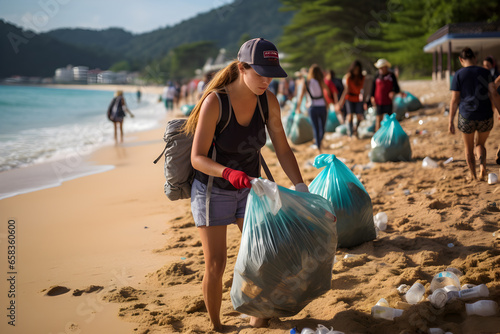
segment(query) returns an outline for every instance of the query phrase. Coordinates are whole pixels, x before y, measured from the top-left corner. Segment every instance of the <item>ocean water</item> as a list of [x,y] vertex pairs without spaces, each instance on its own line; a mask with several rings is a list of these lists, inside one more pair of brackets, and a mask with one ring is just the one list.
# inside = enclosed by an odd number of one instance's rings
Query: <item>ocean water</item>
[[[71,165],[71,161],[76,161],[71,167],[72,173],[46,182],[37,182],[37,188],[43,188],[44,183],[55,184],[82,175],[88,174],[97,169],[81,163],[82,157],[91,153],[100,147],[114,143],[113,132],[113,125],[106,117],[107,108],[115,93],[110,91],[84,90],[26,86],[0,86],[0,199],[19,192],[15,184],[10,183],[9,190],[1,179],[20,174],[26,180],[26,174],[16,170],[40,165],[39,171],[52,168],[57,173],[57,161],[66,161],[65,165]],[[158,95],[143,94],[141,102],[137,102],[135,93],[124,93],[125,100],[129,108],[134,114],[136,118],[126,117],[123,124],[126,142],[128,136],[132,133],[157,127],[166,114],[162,104],[157,102]],[[112,166],[101,166],[100,170],[108,169]]]

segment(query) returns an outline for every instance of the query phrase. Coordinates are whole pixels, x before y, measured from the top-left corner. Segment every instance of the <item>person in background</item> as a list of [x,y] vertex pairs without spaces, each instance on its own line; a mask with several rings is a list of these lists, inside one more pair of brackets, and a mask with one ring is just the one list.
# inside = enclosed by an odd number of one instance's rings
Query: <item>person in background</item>
[[163,91],[163,92],[162,96],[164,101],[166,110],[168,111],[172,111],[174,107],[174,102],[176,93],[176,89],[174,85],[171,81],[169,81]]
[[[312,101],[308,109],[309,115],[313,128],[315,139],[315,144],[320,154],[321,152],[321,143],[324,136],[327,117],[327,112],[326,101],[324,95],[324,91],[327,91],[328,89],[324,82],[323,74],[319,66],[314,63],[310,68],[308,74],[300,91],[297,101],[302,101],[306,91]],[[301,113],[298,103],[295,107],[295,112]]]
[[325,72],[324,82],[327,88],[326,94],[324,94],[325,99],[328,107],[332,106],[334,109],[338,102],[338,90],[333,80],[335,77],[334,71],[333,70],[329,70]]
[[[201,98],[195,106],[186,123],[184,132],[193,136],[191,160],[195,173],[191,195],[191,208],[194,220],[200,234],[205,262],[205,272],[202,283],[204,302],[214,329],[218,331],[223,330],[220,318],[222,299],[222,281],[227,259],[227,225],[236,224],[242,231],[247,198],[251,187],[250,179],[260,177],[260,150],[266,143],[266,124],[259,111],[258,102],[259,96],[265,95],[268,102],[268,110],[263,110],[263,114],[268,114],[267,128],[281,166],[297,191],[309,192],[304,183],[294,154],[290,148],[281,123],[280,109],[277,98],[267,89],[273,77],[287,77],[286,72],[280,67],[278,52],[273,43],[261,38],[246,41],[241,47],[237,59],[219,71],[206,87]],[[230,111],[233,115],[222,133],[214,139],[214,135],[219,116],[219,95],[227,94],[231,105]],[[206,191],[209,175],[214,176],[208,217],[206,217]],[[265,327],[268,320],[251,316],[250,323],[253,327]],[[215,161],[210,158],[213,147],[217,148]]]
[[373,65],[379,70],[374,79],[370,96],[371,104],[376,107],[376,118],[375,131],[379,130],[384,114],[392,115],[393,111],[393,102],[394,96],[400,92],[397,78],[393,72],[389,71],[391,64],[385,59],[381,58]]
[[483,67],[488,70],[489,70],[492,76],[493,80],[495,80],[499,77],[500,73],[499,73],[495,59],[491,56],[488,56],[484,58],[483,63]]
[[486,153],[485,143],[493,126],[493,117],[492,102],[500,111],[500,97],[497,91],[490,72],[482,67],[476,66],[476,58],[473,52],[470,48],[466,47],[461,52],[459,58],[460,62],[463,67],[456,72],[453,78],[451,86],[452,95],[450,103],[449,126],[449,133],[455,134],[454,118],[459,108],[458,123],[458,129],[462,132],[462,136],[465,146],[465,155],[470,174],[471,180],[477,180],[476,167],[476,158],[480,160],[479,180],[483,180],[487,176],[486,163],[487,151]]
[[140,103],[141,99],[142,93],[139,87],[138,86],[136,93],[137,102]]
[[111,102],[108,108],[107,115],[108,119],[113,122],[114,126],[114,135],[115,143],[118,143],[118,128],[120,133],[120,142],[124,143],[123,142],[123,121],[127,112],[131,117],[135,117],[127,107],[123,95],[123,91],[119,90],[115,92],[115,96]]
[[345,76],[345,82],[346,80],[345,88],[336,109],[341,110],[345,103],[346,111],[347,132],[350,137],[357,132],[357,127],[353,128],[353,115],[356,115],[357,119],[357,126],[364,118],[364,109],[367,107],[363,100],[363,90],[365,77],[362,72],[362,66],[360,60],[355,60],[350,66],[348,72]]

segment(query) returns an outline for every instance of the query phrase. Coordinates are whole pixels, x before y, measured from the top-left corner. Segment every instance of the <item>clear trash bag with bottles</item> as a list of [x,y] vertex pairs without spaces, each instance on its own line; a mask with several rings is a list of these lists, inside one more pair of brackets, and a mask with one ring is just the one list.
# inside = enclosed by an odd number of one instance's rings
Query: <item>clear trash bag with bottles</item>
[[233,282],[230,295],[235,311],[262,318],[293,316],[302,310],[309,302],[331,289],[332,270],[337,243],[336,222],[333,206],[330,202],[318,195],[291,190],[264,179],[253,179],[247,202],[240,247],[234,270]]

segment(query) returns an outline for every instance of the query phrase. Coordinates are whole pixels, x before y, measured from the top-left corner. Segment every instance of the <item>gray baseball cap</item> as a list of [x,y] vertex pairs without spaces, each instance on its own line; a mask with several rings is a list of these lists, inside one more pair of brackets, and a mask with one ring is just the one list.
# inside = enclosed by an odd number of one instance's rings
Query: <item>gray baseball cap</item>
[[262,38],[255,38],[244,43],[241,47],[238,53],[238,59],[240,62],[244,62],[248,64],[260,75],[266,77],[287,77],[286,73],[279,64],[279,55],[276,46],[271,42]]

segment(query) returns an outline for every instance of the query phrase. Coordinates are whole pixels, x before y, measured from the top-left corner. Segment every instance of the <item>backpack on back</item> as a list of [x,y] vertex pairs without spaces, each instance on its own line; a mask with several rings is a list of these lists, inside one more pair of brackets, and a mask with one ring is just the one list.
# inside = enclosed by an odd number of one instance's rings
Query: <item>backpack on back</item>
[[[195,171],[191,164],[191,152],[193,140],[193,136],[186,134],[183,130],[184,125],[188,119],[174,119],[167,122],[165,133],[163,138],[166,144],[163,151],[154,162],[156,164],[163,155],[165,156],[164,171],[166,179],[164,186],[164,192],[170,200],[186,199],[191,197],[191,187],[194,177]],[[227,126],[231,118],[231,108],[227,94],[222,94],[216,93],[219,103],[219,117],[214,136],[214,142],[217,136],[221,134]],[[266,92],[258,98],[258,106],[263,120],[267,124],[268,115],[267,100]],[[272,180],[272,176],[263,159],[259,152],[262,167],[270,180]],[[213,180],[213,176],[209,176],[207,187],[208,197],[211,191]],[[216,155],[216,151],[214,148],[211,159],[215,161]]]

